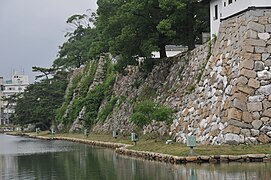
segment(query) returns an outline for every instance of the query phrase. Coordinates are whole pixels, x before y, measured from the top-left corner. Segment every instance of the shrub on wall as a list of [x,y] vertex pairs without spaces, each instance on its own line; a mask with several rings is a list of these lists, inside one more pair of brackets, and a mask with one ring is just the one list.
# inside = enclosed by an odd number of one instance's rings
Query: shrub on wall
[[137,125],[137,126],[141,128],[145,125],[150,124],[152,120],[159,121],[164,121],[168,123],[172,122],[173,118],[173,111],[172,109],[165,106],[159,105],[150,100],[146,100],[138,103],[134,106],[133,113],[130,117],[130,121]]

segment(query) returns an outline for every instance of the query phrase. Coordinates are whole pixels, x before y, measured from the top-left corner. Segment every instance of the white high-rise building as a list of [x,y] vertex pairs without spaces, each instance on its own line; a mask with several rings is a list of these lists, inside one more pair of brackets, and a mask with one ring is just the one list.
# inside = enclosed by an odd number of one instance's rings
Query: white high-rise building
[[29,84],[28,77],[27,75],[20,75],[15,73],[12,77],[11,80],[4,82],[3,77],[0,77],[0,88],[0,109],[1,107],[0,116],[0,125],[7,124],[9,123],[9,119],[10,115],[14,113],[16,104],[6,101],[3,100],[3,97],[7,98],[12,96],[13,95],[18,94],[24,91]]

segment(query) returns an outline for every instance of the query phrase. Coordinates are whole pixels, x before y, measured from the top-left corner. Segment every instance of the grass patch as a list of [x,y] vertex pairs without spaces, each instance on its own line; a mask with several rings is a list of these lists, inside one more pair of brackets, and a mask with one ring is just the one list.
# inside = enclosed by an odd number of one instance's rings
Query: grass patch
[[[194,148],[194,152],[198,155],[235,155],[258,154],[271,154],[271,144],[266,144],[264,145],[206,145],[198,146]],[[167,154],[171,155],[180,156],[185,156],[189,155],[189,148],[185,144],[177,143],[167,145],[165,143],[166,140],[155,139],[157,140],[151,140],[146,136],[139,136],[139,140],[136,145],[128,148],[131,149],[141,151],[148,151]],[[98,134],[90,133],[88,138],[83,134],[56,134],[56,136],[61,137],[69,137],[73,138],[86,139],[98,141],[118,143],[129,144],[129,145],[133,144],[131,141],[130,136],[120,136],[116,139],[112,137],[112,134]],[[47,136],[51,136],[48,131],[39,133],[39,135]],[[31,133],[34,134],[36,133]]]

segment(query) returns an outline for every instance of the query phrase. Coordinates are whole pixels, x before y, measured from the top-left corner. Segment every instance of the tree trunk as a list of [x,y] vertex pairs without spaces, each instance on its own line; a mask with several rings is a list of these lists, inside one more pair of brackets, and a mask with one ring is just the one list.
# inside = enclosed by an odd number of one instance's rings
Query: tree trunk
[[187,14],[187,22],[188,20],[187,27],[187,32],[186,30],[187,36],[187,43],[188,49],[189,51],[194,49],[195,47],[195,37],[194,28],[196,27],[194,27],[196,23],[195,14],[192,12],[195,12],[194,5],[189,3],[188,2],[187,9],[188,9]]
[[160,54],[160,58],[166,58],[167,57],[166,52],[165,45],[161,45],[160,48],[159,52]]
[[188,44],[188,49],[189,51],[194,49],[195,47],[195,45],[194,38],[190,38],[192,39],[189,39]]

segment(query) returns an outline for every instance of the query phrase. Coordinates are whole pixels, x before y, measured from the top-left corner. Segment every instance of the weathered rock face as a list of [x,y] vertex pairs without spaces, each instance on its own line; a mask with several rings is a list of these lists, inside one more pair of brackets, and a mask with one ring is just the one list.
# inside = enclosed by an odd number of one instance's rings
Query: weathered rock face
[[[198,141],[202,143],[210,143],[215,144],[228,143],[232,144],[247,143],[266,143],[270,142],[271,108],[271,103],[270,99],[271,91],[271,68],[270,64],[271,58],[271,54],[270,21],[262,21],[262,19],[268,19],[271,15],[271,10],[263,9],[251,10],[235,17],[233,17],[222,22],[217,40],[212,50],[212,55],[207,64],[203,75],[200,82],[196,86],[194,92],[181,98],[183,103],[180,108],[178,117],[171,126],[171,132],[177,141],[186,142],[186,135],[196,135]],[[262,14],[261,18],[256,14]]]
[[[126,75],[118,75],[112,90],[112,96],[119,97],[115,105],[111,114],[106,118],[104,122],[98,122],[93,128],[94,132],[107,133],[117,130],[121,133],[127,135],[131,133],[135,127],[129,120],[134,104],[143,99],[152,99],[158,103],[170,106],[176,110],[176,118],[168,130],[165,126],[161,126],[154,123],[145,127],[144,132],[146,133],[163,134],[167,131],[178,142],[186,142],[187,135],[196,135],[197,141],[203,144],[218,144],[227,143],[232,144],[249,143],[253,144],[262,143],[267,143],[271,141],[271,23],[270,19],[271,13],[271,9],[260,9],[258,10],[251,10],[244,13],[223,21],[216,42],[212,44],[211,53],[209,44],[202,45],[190,52],[178,55],[172,59],[167,59],[161,62],[144,78],[138,67],[132,66],[128,66]],[[101,58],[93,81],[89,88],[90,90],[96,85],[102,83],[105,72],[103,70],[104,62]],[[77,127],[82,125],[83,121],[78,117],[73,129],[82,129]],[[104,102],[99,109],[102,109]],[[76,94],[72,97],[76,98]]]
[[82,133],[85,127],[85,125],[84,121],[80,120],[79,119],[78,117],[73,123],[69,131],[71,133]]
[[149,134],[153,136],[154,137],[162,137],[167,136],[169,132],[167,131],[169,130],[168,126],[165,122],[161,122],[153,121],[152,123],[148,125],[143,127],[143,134]]

